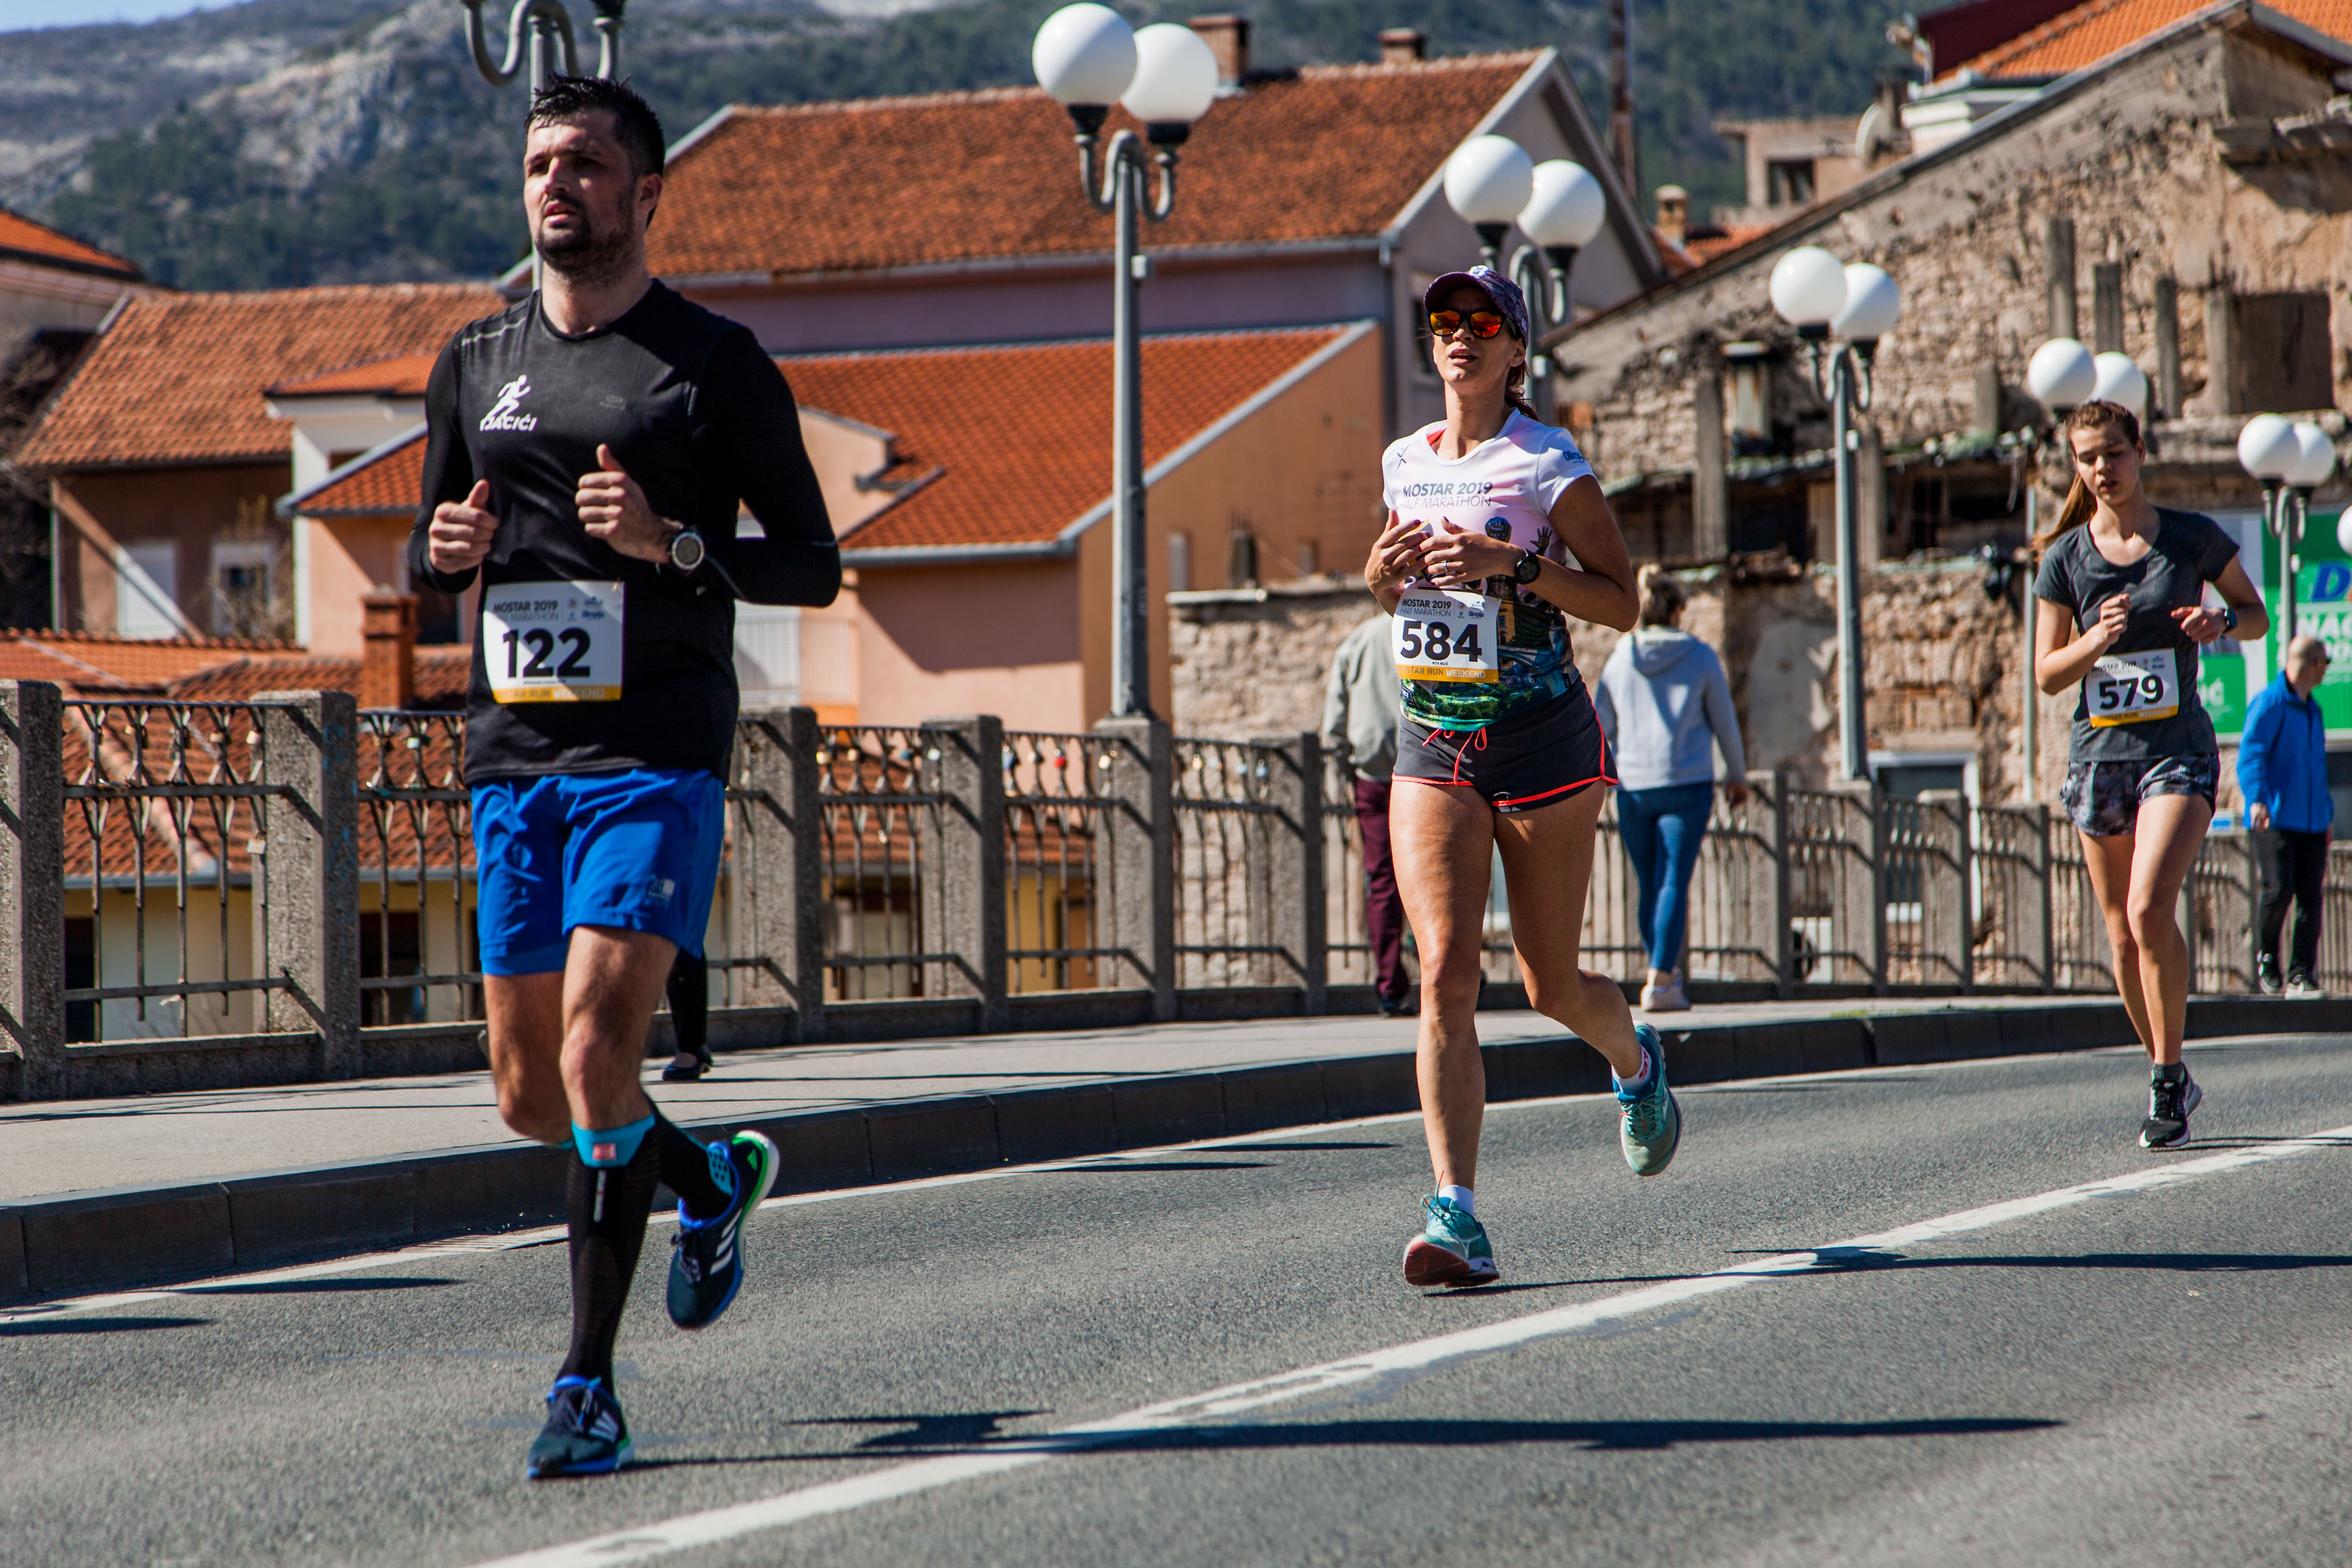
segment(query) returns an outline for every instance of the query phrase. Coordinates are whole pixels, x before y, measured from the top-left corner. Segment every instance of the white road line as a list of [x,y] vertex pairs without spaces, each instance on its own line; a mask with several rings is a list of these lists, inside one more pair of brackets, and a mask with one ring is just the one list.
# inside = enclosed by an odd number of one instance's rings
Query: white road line
[[2352,1125],[2257,1148],[2226,1152],[1957,1213],[1803,1252],[1783,1254],[1705,1276],[1685,1279],[1210,1391],[970,1453],[914,1461],[774,1496],[496,1560],[477,1568],[589,1568],[646,1561],[973,1479],[994,1476],[1146,1435],[1246,1413],[1378,1379],[1395,1379],[1500,1352],[1605,1322],[1719,1294],[1768,1279],[1816,1271],[1824,1257],[1914,1247],[2064,1208],[2094,1198],[2150,1191],[2352,1142]]

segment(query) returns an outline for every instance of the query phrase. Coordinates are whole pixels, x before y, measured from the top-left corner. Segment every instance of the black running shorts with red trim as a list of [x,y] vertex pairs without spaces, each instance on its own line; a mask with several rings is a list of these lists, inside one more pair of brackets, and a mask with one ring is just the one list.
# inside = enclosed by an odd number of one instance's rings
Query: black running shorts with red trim
[[1591,701],[1580,685],[1541,707],[1498,720],[1480,730],[1457,731],[1424,727],[1407,716],[1400,721],[1394,778],[1426,784],[1473,788],[1500,814],[1518,814],[1566,800],[1596,784],[1613,784],[1604,741]]

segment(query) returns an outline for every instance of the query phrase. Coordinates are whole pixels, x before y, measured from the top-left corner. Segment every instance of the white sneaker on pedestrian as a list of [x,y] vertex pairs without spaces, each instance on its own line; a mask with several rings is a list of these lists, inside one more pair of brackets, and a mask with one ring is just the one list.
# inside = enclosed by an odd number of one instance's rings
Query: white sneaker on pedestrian
[[1679,972],[1666,971],[1663,980],[1644,986],[1642,996],[1642,1007],[1644,1012],[1660,1013],[1687,1011],[1691,1005],[1684,991]]

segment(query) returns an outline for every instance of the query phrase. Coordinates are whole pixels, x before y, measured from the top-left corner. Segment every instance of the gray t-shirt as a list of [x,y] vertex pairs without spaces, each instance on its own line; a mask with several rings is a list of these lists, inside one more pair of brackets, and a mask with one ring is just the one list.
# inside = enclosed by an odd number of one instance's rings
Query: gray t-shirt
[[[2116,565],[2098,551],[2087,524],[2070,531],[2050,547],[2041,562],[2034,595],[2069,610],[2079,632],[2096,621],[2104,602],[2117,592],[2129,594],[2130,611],[2125,630],[2108,656],[2149,656],[2096,669],[2083,682],[2074,720],[2069,762],[2136,761],[2218,753],[2214,728],[2198,696],[2199,649],[2172,616],[2173,610],[2200,605],[2204,584],[2219,577],[2239,552],[2236,542],[2211,519],[2201,514],[2158,509],[2157,534],[2147,554],[2128,566]],[[2167,653],[2178,707],[2159,717],[2165,700],[2155,696],[2165,679]],[[2151,716],[2134,719],[2135,704]],[[2095,702],[2105,721],[2094,722]]]

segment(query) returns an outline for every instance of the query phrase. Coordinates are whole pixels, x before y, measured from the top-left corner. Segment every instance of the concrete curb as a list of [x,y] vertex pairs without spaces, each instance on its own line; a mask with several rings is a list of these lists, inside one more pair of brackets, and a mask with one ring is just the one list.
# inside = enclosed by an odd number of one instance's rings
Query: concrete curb
[[[156,1285],[357,1251],[556,1223],[562,1215],[566,1155],[555,1150],[504,1144],[253,1174],[216,1181],[73,1194],[0,1204],[0,1300],[44,1299],[127,1286]],[[1418,1101],[1412,1053],[1387,1053],[826,1110],[724,1123],[767,1132],[783,1156],[775,1192],[784,1194],[885,1183],[1414,1110]],[[1692,1085],[1814,1072],[2081,1050],[2130,1039],[2129,1024],[2119,1004],[1822,1018],[1754,1026],[1706,1026],[1664,1030],[1675,1082]],[[1490,1100],[1501,1102],[1606,1090],[1606,1063],[1571,1035],[1484,1047]],[[2292,1002],[2260,998],[2204,998],[2189,1004],[2189,1038],[2352,1033],[2352,998]]]

